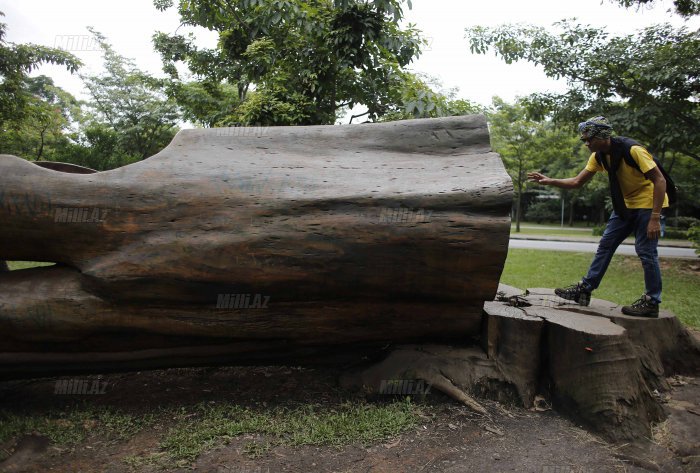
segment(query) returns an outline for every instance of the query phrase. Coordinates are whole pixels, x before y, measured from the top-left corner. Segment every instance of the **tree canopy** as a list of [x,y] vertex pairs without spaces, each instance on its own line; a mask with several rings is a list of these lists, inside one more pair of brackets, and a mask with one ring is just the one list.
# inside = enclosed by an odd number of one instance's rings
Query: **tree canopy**
[[105,135],[114,134],[119,153],[137,160],[144,159],[158,152],[170,142],[176,132],[180,117],[176,103],[152,85],[156,80],[148,74],[140,70],[130,61],[117,53],[102,34],[89,28],[103,53],[105,73],[97,75],[80,75],[92,99],[87,105],[85,116],[86,134],[82,137],[89,142],[99,139],[105,140]]
[[56,86],[50,77],[42,75],[35,77],[27,77],[24,84],[27,95],[26,100],[26,110],[18,117],[13,117],[5,122],[8,126],[0,136],[0,152],[8,153],[35,160],[55,160],[69,142],[69,136],[71,132],[71,126],[80,108],[80,102],[67,92]]
[[500,154],[507,170],[513,181],[515,193],[515,213],[516,231],[520,231],[520,223],[522,219],[524,206],[523,195],[528,186],[527,173],[535,169],[542,169],[546,167],[553,171],[571,173],[572,156],[580,157],[581,144],[571,131],[557,127],[549,120],[536,121],[529,118],[526,108],[520,99],[512,104],[494,96],[492,106],[487,113],[490,125],[491,143],[494,150]]
[[[674,6],[677,13],[682,16],[687,17],[700,14],[700,1],[696,0],[674,0]],[[651,5],[657,2],[657,0],[610,0],[614,3],[617,3],[626,7],[631,7],[635,6],[639,7],[645,5]]]
[[[82,64],[78,58],[63,50],[29,43],[17,45],[6,41],[6,32],[7,26],[4,22],[0,22],[0,129],[6,129],[9,122],[18,123],[29,113],[33,95],[29,73],[41,64],[47,63],[65,66],[72,73],[76,72]],[[4,13],[0,10],[0,17],[5,17]]]
[[[424,41],[412,24],[402,28],[398,25],[403,16],[403,0],[380,0],[368,1],[345,0],[179,0],[177,7],[183,25],[201,26],[219,33],[217,48],[207,49],[197,47],[193,36],[154,34],[155,49],[161,54],[165,70],[170,79],[163,84],[185,109],[185,115],[205,125],[226,125],[234,123],[257,123],[271,125],[333,124],[341,111],[359,104],[366,106],[368,119],[373,120],[403,105],[396,102],[401,98],[405,67],[419,54]],[[176,63],[185,64],[195,83],[181,77]],[[174,0],[155,0],[155,5],[162,10],[175,6]]]
[[579,25],[572,21],[556,23],[557,33],[538,26],[506,25],[493,28],[475,27],[466,30],[472,52],[482,54],[492,50],[507,63],[525,60],[541,66],[548,77],[565,78],[570,87],[566,94],[537,94],[530,97],[530,110],[536,116],[552,115],[556,121],[574,123],[591,115],[607,115],[621,134],[629,133],[643,141],[656,151],[679,152],[700,161],[700,40],[700,31],[690,31],[684,27],[675,28],[667,24],[655,25],[625,36],[611,36],[601,28]]

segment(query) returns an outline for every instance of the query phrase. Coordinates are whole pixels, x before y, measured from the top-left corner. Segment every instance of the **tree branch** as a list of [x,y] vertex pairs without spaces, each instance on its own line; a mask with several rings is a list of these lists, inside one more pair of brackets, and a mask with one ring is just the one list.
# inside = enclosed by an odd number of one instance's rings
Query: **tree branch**
[[352,116],[350,120],[349,124],[352,124],[352,122],[354,118],[358,118],[369,114],[370,113],[369,109],[368,111],[361,114],[355,115]]
[[692,158],[700,162],[700,155],[693,153],[689,151],[679,150],[679,152]]
[[253,38],[252,31],[249,27],[242,19],[238,13],[235,9],[228,1],[224,1],[224,3],[240,25],[245,29],[248,34],[249,38],[252,40]]

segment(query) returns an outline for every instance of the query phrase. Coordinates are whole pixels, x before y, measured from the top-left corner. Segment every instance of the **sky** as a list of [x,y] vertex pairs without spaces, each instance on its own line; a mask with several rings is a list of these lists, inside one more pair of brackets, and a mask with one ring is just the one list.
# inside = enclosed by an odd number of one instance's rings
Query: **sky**
[[[668,11],[672,6],[672,0],[658,0],[653,8],[624,9],[607,0],[537,0],[530,2],[519,0],[413,0],[413,9],[405,9],[406,22],[414,23],[430,43],[421,56],[409,66],[411,70],[427,74],[438,79],[444,89],[458,88],[458,96],[487,106],[496,95],[506,100],[536,92],[563,92],[567,83],[547,78],[538,67],[525,62],[508,65],[491,53],[476,56],[470,53],[464,29],[473,26],[495,26],[508,23],[524,23],[549,27],[556,21],[576,17],[580,23],[601,27],[614,34],[623,35],[652,24],[667,22],[695,29],[700,28],[700,18],[686,21]],[[101,53],[89,43],[77,39],[90,34],[85,27],[91,26],[105,35],[119,54],[132,59],[139,68],[155,75],[162,75],[160,58],[153,50],[151,39],[154,32],[181,33],[194,32],[201,47],[213,47],[217,36],[206,29],[181,27],[175,8],[160,13],[150,0],[0,0],[0,9],[6,16],[2,21],[8,24],[7,40],[16,43],[31,43],[74,49],[70,41],[83,46],[71,51],[85,63],[82,73],[99,73],[102,69]],[[80,79],[57,66],[46,65],[37,69],[34,74],[50,75],[56,84],[81,98],[87,98]]]

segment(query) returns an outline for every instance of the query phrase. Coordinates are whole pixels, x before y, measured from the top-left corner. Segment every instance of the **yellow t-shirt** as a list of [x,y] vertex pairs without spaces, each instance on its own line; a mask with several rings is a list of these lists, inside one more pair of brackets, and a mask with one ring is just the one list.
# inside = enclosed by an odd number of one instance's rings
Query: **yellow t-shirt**
[[[638,209],[640,208],[649,209],[653,208],[653,191],[654,187],[653,182],[647,179],[634,168],[628,165],[622,159],[617,173],[617,177],[620,184],[626,207],[629,209]],[[641,146],[636,145],[631,147],[630,154],[637,163],[644,174],[653,168],[657,165],[647,150]],[[590,157],[585,169],[591,172],[606,172],[605,168],[601,165],[599,165],[595,157],[596,153],[593,153]],[[669,206],[668,195],[665,195],[663,206],[664,208]],[[610,155],[608,154],[606,158],[610,164]]]

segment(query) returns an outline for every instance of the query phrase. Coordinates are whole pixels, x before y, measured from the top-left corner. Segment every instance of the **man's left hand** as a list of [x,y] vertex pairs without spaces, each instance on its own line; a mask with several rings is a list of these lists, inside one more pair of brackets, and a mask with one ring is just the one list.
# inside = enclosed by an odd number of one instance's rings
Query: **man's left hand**
[[659,239],[661,229],[660,220],[659,216],[652,215],[647,228],[647,235],[649,239]]

